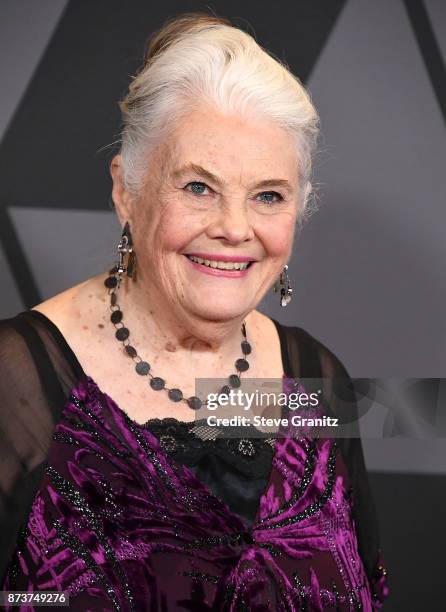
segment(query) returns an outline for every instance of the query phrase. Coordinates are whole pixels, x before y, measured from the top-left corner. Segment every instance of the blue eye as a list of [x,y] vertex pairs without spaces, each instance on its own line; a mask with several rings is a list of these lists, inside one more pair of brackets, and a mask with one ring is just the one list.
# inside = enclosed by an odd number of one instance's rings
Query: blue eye
[[277,202],[283,201],[283,197],[278,193],[274,191],[270,191],[266,192],[262,192],[260,195],[272,196],[277,198],[276,200],[270,199],[264,199],[263,202],[264,202],[268,205],[272,205],[276,203]]
[[[200,196],[206,195],[205,190],[210,188],[204,183],[197,181],[192,181],[187,184],[184,189],[195,195]],[[284,201],[282,195],[277,192],[273,191],[265,191],[258,195],[262,196],[266,196],[266,200],[262,198],[262,200],[267,206],[271,206],[279,202]]]
[[[208,188],[206,184],[201,182],[194,181],[189,183],[185,186],[185,189],[196,195],[203,195],[203,188],[206,189]],[[188,189],[189,186],[192,186],[192,189]]]

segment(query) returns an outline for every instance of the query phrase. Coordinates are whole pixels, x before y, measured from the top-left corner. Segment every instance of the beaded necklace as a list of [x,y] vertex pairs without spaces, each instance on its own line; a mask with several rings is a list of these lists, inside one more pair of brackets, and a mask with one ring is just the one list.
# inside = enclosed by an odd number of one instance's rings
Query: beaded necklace
[[[129,339],[130,333],[129,329],[123,324],[123,312],[118,303],[117,298],[117,294],[120,284],[119,268],[116,266],[109,271],[109,276],[105,279],[104,284],[109,291],[111,316],[110,314],[110,321],[116,327],[115,338],[123,344],[125,352],[135,363],[135,370],[138,375],[143,376],[148,376],[150,379],[149,383],[151,388],[156,391],[163,391],[167,392],[169,399],[173,402],[183,401],[193,410],[199,410],[202,406],[206,406],[209,400],[203,401],[198,396],[184,397],[183,392],[178,388],[167,388],[165,379],[158,376],[153,375],[150,364],[139,356],[136,350],[131,344]],[[228,378],[228,383],[221,388],[219,394],[228,395],[233,387],[235,389],[240,387],[241,383],[240,377],[241,373],[249,369],[249,363],[245,357],[251,353],[252,349],[251,344],[247,341],[246,330],[246,324],[244,320],[241,329],[243,338],[241,344],[242,357],[236,360],[235,365],[236,373],[231,374]]]

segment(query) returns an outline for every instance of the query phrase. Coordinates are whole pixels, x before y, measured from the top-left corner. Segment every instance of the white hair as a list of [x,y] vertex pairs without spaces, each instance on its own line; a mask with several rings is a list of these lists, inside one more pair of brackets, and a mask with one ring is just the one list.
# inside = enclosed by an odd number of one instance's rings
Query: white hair
[[166,24],[151,39],[144,65],[131,82],[127,95],[120,103],[123,125],[120,142],[124,185],[132,193],[137,194],[142,187],[147,170],[147,155],[166,138],[170,131],[181,118],[204,104],[209,104],[221,112],[245,117],[254,116],[275,122],[295,138],[300,192],[300,218],[305,214],[312,190],[312,161],[319,132],[319,118],[308,93],[297,76],[293,75],[287,66],[261,47],[249,34],[230,24],[227,20],[199,13],[193,13],[177,17]]

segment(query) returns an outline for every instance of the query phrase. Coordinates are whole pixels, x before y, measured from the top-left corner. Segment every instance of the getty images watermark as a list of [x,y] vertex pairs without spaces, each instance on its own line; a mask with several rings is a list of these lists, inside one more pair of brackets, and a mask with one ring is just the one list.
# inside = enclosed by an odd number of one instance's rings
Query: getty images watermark
[[291,378],[285,385],[283,379],[250,379],[244,378],[241,382],[240,388],[230,388],[223,379],[198,379],[196,389],[197,396],[207,400],[196,414],[196,421],[208,427],[219,428],[220,434],[228,436],[259,437],[275,435],[294,435],[307,434],[318,435],[321,431],[334,430],[338,427],[339,417],[326,411],[324,407],[324,392],[322,387],[311,389],[305,387]]
[[196,395],[207,402],[196,413],[195,424],[219,430],[219,435],[231,437],[267,437],[272,434],[282,436],[296,436],[303,435],[340,438],[420,438],[429,439],[446,437],[446,379],[433,378],[425,379],[373,379],[341,377],[337,378],[309,378],[257,379],[241,377],[239,388],[229,388],[227,379],[196,379]]
[[[230,389],[226,392],[208,394],[206,409],[211,412],[230,407],[244,411],[244,413],[230,416],[226,414],[210,414],[206,416],[206,421],[209,426],[245,427],[251,425],[258,428],[284,428],[290,425],[297,427],[337,427],[339,418],[323,415],[313,414],[311,409],[316,409],[320,407],[320,395],[321,391],[308,393],[304,392],[291,392],[288,396],[285,392],[278,393],[261,391],[257,389],[253,392],[247,392],[240,389]],[[272,406],[287,409],[286,414],[270,414],[269,410]],[[268,409],[267,413],[258,413],[254,411],[260,407]]]

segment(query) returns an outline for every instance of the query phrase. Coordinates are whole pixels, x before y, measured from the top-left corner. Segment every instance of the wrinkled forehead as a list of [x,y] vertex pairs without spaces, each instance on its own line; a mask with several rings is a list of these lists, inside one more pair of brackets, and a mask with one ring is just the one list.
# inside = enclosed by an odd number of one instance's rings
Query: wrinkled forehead
[[157,159],[162,168],[163,174],[177,179],[181,174],[191,174],[199,166],[227,181],[240,180],[243,176],[246,180],[263,178],[267,175],[282,176],[289,181],[297,180],[298,157],[295,139],[285,130],[274,122],[263,119],[245,119],[235,116],[226,116],[216,112],[207,111],[203,112],[196,111],[180,119],[159,148]]

